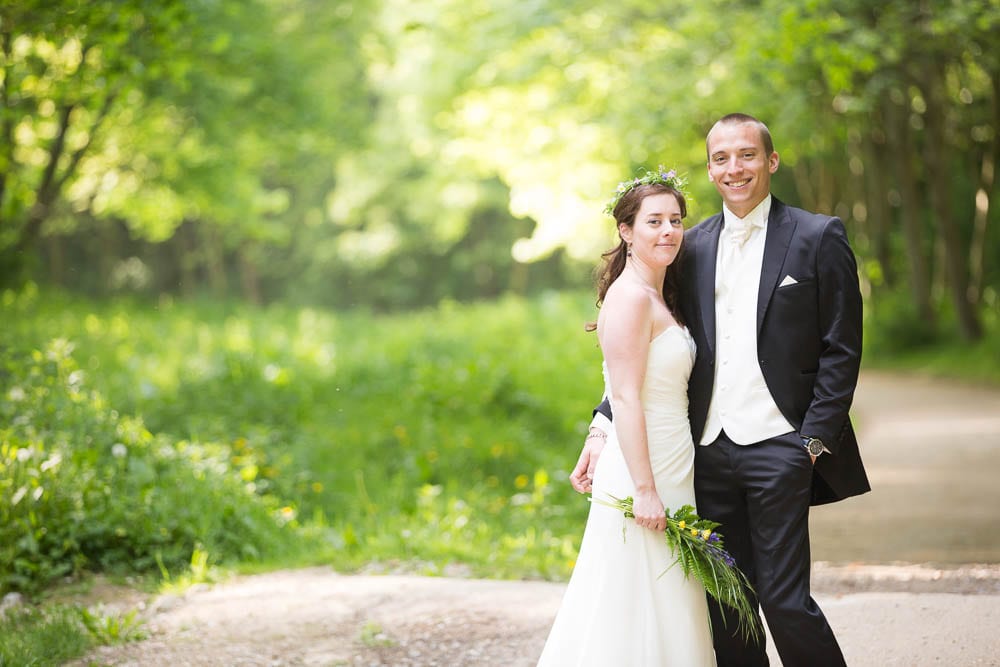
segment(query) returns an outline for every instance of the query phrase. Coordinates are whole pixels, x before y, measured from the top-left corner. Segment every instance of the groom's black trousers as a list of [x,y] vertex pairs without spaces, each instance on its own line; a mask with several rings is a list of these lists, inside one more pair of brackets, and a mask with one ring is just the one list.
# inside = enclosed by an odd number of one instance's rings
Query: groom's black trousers
[[[695,489],[699,515],[719,523],[726,547],[753,586],[784,667],[844,667],[845,661],[833,633],[822,612],[810,595],[810,556],[808,524],[813,463],[795,432],[746,446],[736,445],[723,433],[710,446],[696,446],[695,469]],[[725,613],[709,598],[718,667],[761,667],[769,664],[764,641],[749,647],[738,633],[736,616],[726,608]]]

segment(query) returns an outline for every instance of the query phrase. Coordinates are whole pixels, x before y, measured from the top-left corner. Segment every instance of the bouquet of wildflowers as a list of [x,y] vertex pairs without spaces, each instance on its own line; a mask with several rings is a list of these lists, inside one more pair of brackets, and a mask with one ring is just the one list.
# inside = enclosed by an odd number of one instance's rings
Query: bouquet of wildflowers
[[[732,556],[725,550],[722,535],[714,530],[720,524],[698,516],[691,505],[684,505],[672,515],[669,509],[665,509],[666,519],[665,540],[677,558],[667,569],[679,564],[685,577],[694,576],[716,601],[735,610],[739,619],[739,629],[746,638],[760,639],[762,631],[759,617],[746,595],[744,587],[751,588],[743,572],[739,570]],[[626,518],[634,518],[632,496],[621,499],[609,494],[607,500],[590,499],[593,501],[622,511]]]

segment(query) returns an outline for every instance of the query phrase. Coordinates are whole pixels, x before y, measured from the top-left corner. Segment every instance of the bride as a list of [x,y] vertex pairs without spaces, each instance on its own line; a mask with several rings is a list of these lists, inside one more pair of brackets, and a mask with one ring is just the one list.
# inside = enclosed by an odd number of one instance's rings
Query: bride
[[678,265],[684,234],[685,200],[677,174],[660,170],[621,185],[608,207],[617,224],[621,244],[604,255],[605,263],[598,285],[599,316],[595,326],[604,358],[605,386],[616,418],[591,480],[574,474],[574,487],[583,492],[592,491],[594,500],[633,496],[634,521],[624,519],[621,511],[593,501],[577,562],[538,666],[602,665],[695,667],[715,664],[705,590],[694,577],[686,578],[678,565],[667,570],[675,558],[664,540],[665,510],[695,504],[693,473],[694,451],[687,415],[687,382],[694,359],[694,344],[676,309]]

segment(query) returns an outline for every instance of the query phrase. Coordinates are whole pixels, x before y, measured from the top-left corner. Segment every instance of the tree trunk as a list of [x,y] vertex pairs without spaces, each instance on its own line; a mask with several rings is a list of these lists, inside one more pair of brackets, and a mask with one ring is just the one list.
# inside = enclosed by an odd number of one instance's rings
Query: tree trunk
[[253,256],[253,249],[250,242],[246,242],[240,247],[239,254],[241,284],[244,299],[249,302],[255,305],[260,305],[262,301],[260,291],[259,274],[256,262]]
[[878,114],[870,132],[863,134],[863,142],[866,165],[864,179],[866,194],[865,198],[867,205],[867,226],[870,231],[876,259],[880,268],[883,280],[887,286],[891,287],[896,283],[892,259],[890,236],[891,213],[888,206],[887,193],[889,189],[887,176],[889,167],[887,157],[886,137],[882,129],[885,120]]
[[818,178],[817,199],[815,211],[829,215],[835,215],[836,203],[836,177],[834,171],[825,161],[821,161],[817,166],[816,171]]
[[208,277],[210,287],[214,295],[219,298],[225,297],[228,290],[228,284],[225,265],[225,250],[221,231],[217,227],[208,225],[202,221],[197,228],[201,230],[202,244],[202,255],[204,259],[204,264]]
[[175,238],[176,242],[172,244],[176,253],[176,260],[180,277],[178,288],[179,293],[186,298],[195,295],[197,281],[196,264],[196,240],[194,236],[193,223],[184,220],[175,232]]
[[981,303],[983,289],[987,231],[990,205],[996,182],[996,168],[1000,158],[1000,138],[996,135],[1000,127],[1000,72],[995,71],[991,77],[993,98],[993,123],[994,131],[991,144],[984,153],[980,169],[979,188],[976,194],[974,223],[969,255],[970,273],[969,298],[973,304]]
[[962,335],[968,341],[978,340],[982,335],[982,328],[975,308],[969,299],[969,283],[965,267],[965,260],[968,255],[967,250],[963,248],[951,201],[951,175],[948,168],[950,156],[954,153],[947,144],[945,124],[945,105],[942,66],[936,63],[926,62],[922,71],[923,77],[922,81],[927,107],[925,114],[926,130],[925,159],[928,171],[928,191],[932,210],[941,231],[945,269],[949,289]]
[[47,236],[48,256],[48,266],[49,280],[50,284],[59,287],[65,286],[65,255],[63,247],[63,237],[58,234],[52,234]]
[[806,159],[800,159],[792,171],[792,173],[798,195],[803,208],[812,211],[817,211],[817,202],[814,188],[810,179],[812,171],[807,163]]
[[904,233],[909,283],[913,302],[921,319],[933,328],[936,319],[931,300],[930,269],[923,242],[922,217],[923,204],[918,193],[918,183],[914,165],[918,158],[912,139],[908,108],[890,101],[885,106],[887,118],[888,146],[895,158],[892,162],[896,170],[895,176],[900,197],[900,217]]
[[7,25],[2,25],[0,32],[0,52],[3,56],[4,67],[3,80],[0,84],[0,108],[4,109],[0,117],[0,150],[4,154],[0,158],[0,214],[0,231],[7,222],[2,214],[5,209],[5,196],[9,174],[14,169],[14,157],[15,147],[13,135],[13,121],[14,115],[8,110],[9,104],[9,92],[14,84],[13,80],[12,53],[13,37]]

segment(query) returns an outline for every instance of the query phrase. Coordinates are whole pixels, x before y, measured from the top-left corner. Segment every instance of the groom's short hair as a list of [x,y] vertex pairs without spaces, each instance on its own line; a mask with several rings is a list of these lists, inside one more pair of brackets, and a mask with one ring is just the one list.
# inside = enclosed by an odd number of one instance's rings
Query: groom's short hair
[[719,118],[706,135],[706,153],[709,157],[708,137],[710,136],[712,130],[721,125],[740,124],[748,123],[756,126],[759,132],[766,155],[770,156],[774,152],[773,141],[768,128],[763,122],[756,118],[747,114],[741,113],[731,113]]

